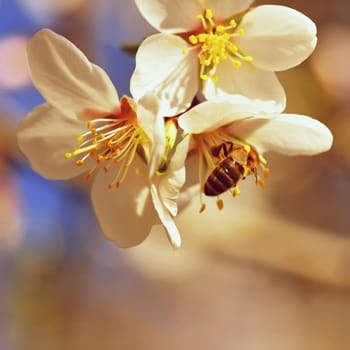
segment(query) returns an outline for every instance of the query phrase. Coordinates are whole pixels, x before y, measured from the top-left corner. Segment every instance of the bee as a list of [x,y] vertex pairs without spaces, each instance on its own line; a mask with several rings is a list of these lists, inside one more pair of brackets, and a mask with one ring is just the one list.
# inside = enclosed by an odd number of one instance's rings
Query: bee
[[217,196],[237,186],[238,182],[245,178],[249,174],[253,174],[258,182],[257,168],[260,163],[259,155],[253,147],[245,145],[236,145],[231,142],[224,142],[217,146],[213,146],[211,149],[211,154],[218,159],[215,167],[208,176],[204,186],[204,194],[207,196]]

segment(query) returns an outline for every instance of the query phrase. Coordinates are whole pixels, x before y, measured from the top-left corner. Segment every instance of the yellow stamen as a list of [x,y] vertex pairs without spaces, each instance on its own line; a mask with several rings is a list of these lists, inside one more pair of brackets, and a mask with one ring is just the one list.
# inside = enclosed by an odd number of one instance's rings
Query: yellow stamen
[[215,75],[217,67],[222,61],[229,60],[232,64],[234,68],[240,68],[244,62],[250,63],[254,59],[241,50],[234,41],[236,37],[240,37],[244,35],[244,29],[242,28],[237,29],[237,22],[233,19],[229,20],[229,22],[225,24],[216,24],[212,10],[208,8],[203,13],[196,16],[202,23],[202,31],[197,34],[193,34],[188,37],[189,43],[195,46],[199,45],[199,51],[198,55],[200,67],[200,79],[204,81],[208,80],[209,78],[215,83],[218,79]]
[[211,19],[213,18],[213,14],[211,9],[206,9],[205,12],[205,16],[203,16],[207,19]]
[[[120,101],[120,111],[115,115],[111,115],[101,118],[92,119],[87,122],[87,131],[80,135],[76,138],[80,145],[71,152],[67,152],[64,156],[68,159],[80,155],[81,157],[75,161],[77,166],[83,166],[89,158],[95,157],[95,166],[89,171],[85,177],[86,180],[90,179],[95,169],[100,168],[105,172],[113,171],[111,169],[118,169],[115,176],[109,187],[119,186],[125,178],[127,171],[136,153],[137,148],[141,141],[145,143],[149,142],[146,134],[138,127],[135,107],[133,102],[130,98],[122,97]],[[119,168],[115,166],[120,163]]]

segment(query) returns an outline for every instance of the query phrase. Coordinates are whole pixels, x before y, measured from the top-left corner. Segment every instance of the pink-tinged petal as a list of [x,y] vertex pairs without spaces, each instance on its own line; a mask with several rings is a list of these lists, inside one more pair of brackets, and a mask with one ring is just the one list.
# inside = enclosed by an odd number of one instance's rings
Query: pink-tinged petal
[[52,179],[66,179],[71,178],[87,171],[92,167],[92,162],[87,162],[82,166],[77,166],[74,158],[68,159],[64,156],[68,152],[72,152],[78,145],[76,138],[86,130],[86,124],[83,122],[66,114],[48,104],[44,104],[35,108],[32,112],[29,113],[19,126],[17,132],[17,136],[18,144],[21,150],[29,160],[33,169],[45,177]]
[[147,21],[156,29],[163,32],[172,33],[186,32],[194,29],[198,25],[198,21],[195,16],[204,11],[198,2],[193,0],[189,0],[185,1],[181,0],[135,0],[136,4],[140,12]]
[[181,51],[188,48],[189,44],[179,37],[173,35],[163,34],[156,34],[149,37],[142,42],[138,50],[136,57],[136,67],[131,79],[130,88],[133,97],[137,100],[141,99],[146,93],[151,93],[157,96],[160,104],[159,113],[164,116],[173,116],[183,111],[189,107],[198,89],[198,60],[196,51],[189,49],[185,54]]
[[148,169],[137,155],[128,171],[125,179],[118,189],[116,188],[109,189],[107,184],[111,183],[117,172],[117,166],[115,170],[111,167],[108,173],[99,172],[93,184],[91,195],[93,206],[101,228],[108,239],[112,240],[120,247],[124,248],[138,245],[147,237],[150,232],[156,217],[156,213],[153,206],[148,185]]
[[174,248],[179,248],[181,245],[181,237],[179,232],[174,222],[173,218],[167,209],[164,205],[160,197],[160,194],[158,188],[155,184],[151,184],[151,192],[154,206],[158,214],[160,220],[166,230],[169,241]]
[[249,143],[258,148],[259,152],[270,151],[274,151],[288,155],[312,155],[327,151],[331,148],[333,137],[331,132],[325,125],[318,121],[307,116],[287,114],[283,114],[270,120],[265,117],[253,118],[242,121],[238,121],[232,124],[231,131],[236,135],[247,140]]
[[230,100],[237,103],[246,103],[250,100],[255,103],[259,104],[261,109],[272,112],[280,112],[284,110],[286,102],[285,92],[282,86],[273,72],[261,70],[249,63],[243,63],[240,68],[234,68],[229,61],[223,61],[218,66],[217,72],[218,78],[216,84],[209,80],[204,84],[203,93],[208,100]]
[[88,111],[93,111],[97,113],[107,113],[115,111],[119,106],[119,102],[117,93],[107,74],[98,66],[89,62],[83,53],[75,46],[70,41],[48,29],[43,29],[36,34],[29,42],[27,50],[28,60],[33,82],[45,99],[52,105],[63,112],[68,111],[80,115],[89,117]]
[[299,64],[307,58],[313,51],[316,45],[317,39],[316,35],[317,31],[315,24],[306,16],[296,10],[283,6],[266,5],[257,7],[249,12],[244,16],[238,29],[244,29],[244,35],[236,40],[239,47],[248,55],[253,56],[253,63],[261,69],[276,71],[289,69]]
[[208,101],[200,104],[191,109],[179,117],[178,122],[179,126],[187,133],[194,134],[198,134],[212,131],[229,124],[238,120],[244,120],[259,113],[258,105],[253,103],[239,104],[228,102],[229,101],[215,102]]
[[227,19],[240,12],[244,11],[252,4],[254,0],[204,0],[201,1],[203,9],[211,9],[213,13],[214,20],[220,20]]

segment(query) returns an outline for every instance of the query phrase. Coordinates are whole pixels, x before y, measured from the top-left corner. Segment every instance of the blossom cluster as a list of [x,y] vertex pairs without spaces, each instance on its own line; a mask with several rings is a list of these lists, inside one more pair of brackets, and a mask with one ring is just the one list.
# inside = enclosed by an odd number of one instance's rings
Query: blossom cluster
[[[324,124],[307,116],[283,113],[286,105],[286,95],[274,72],[292,68],[304,61],[313,52],[317,41],[315,24],[306,16],[288,7],[269,5],[251,7],[252,0],[134,0],[142,15],[159,33],[151,35],[140,44],[136,56],[136,66],[130,81],[131,97],[119,96],[106,72],[88,60],[84,54],[68,40],[48,29],[42,29],[30,40],[27,50],[28,61],[33,82],[47,102],[35,108],[21,123],[17,132],[18,144],[37,172],[50,179],[68,179],[84,173],[86,180],[93,178],[91,197],[96,216],[105,235],[122,247],[134,246],[144,241],[154,224],[162,224],[173,247],[181,246],[181,237],[174,221],[179,205],[183,206],[195,197],[200,199],[199,211],[204,211],[206,197],[215,197],[219,209],[223,208],[222,194],[228,192],[236,197],[240,192],[238,184],[251,174],[257,185],[264,186],[264,177],[270,172],[263,154],[267,151],[275,151],[288,155],[311,155],[326,151],[332,146],[332,134]],[[185,183],[187,173],[195,170],[198,174],[196,183]]]

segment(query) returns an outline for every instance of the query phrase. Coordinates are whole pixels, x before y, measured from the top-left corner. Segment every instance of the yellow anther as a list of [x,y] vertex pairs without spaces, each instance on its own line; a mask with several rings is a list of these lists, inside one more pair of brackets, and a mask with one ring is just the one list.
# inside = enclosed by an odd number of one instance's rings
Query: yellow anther
[[216,33],[223,33],[225,29],[223,25],[220,25],[216,26]]
[[201,43],[205,42],[208,36],[208,35],[204,33],[200,33],[199,35],[198,33],[198,41]]
[[244,34],[244,29],[242,28],[241,27],[238,31],[238,35],[241,36],[245,35]]
[[210,77],[213,83],[216,83],[218,79],[218,76],[215,74],[214,74]]
[[237,196],[240,195],[241,192],[239,188],[237,187],[236,186],[233,190],[233,193],[232,193],[235,198]]
[[265,165],[266,163],[267,165],[267,162],[265,158],[261,155],[259,153],[259,160],[261,163]]
[[257,185],[262,188],[263,188],[267,187],[265,186],[265,182],[261,179],[259,178],[257,181]]
[[92,125],[92,123],[89,119],[89,121],[87,121],[87,128],[90,129],[91,129]]
[[91,128],[90,130],[92,135],[95,136],[97,135],[97,130],[95,128]]
[[206,9],[205,12],[205,18],[207,19],[211,19],[213,18],[213,14],[211,9]]
[[247,62],[252,62],[253,61],[253,57],[251,56],[245,56],[244,55],[243,60]]
[[187,54],[188,50],[185,48],[182,49],[182,54],[185,55]]
[[208,75],[204,74],[202,74],[201,73],[200,78],[205,81],[208,80]]
[[188,39],[190,43],[194,45],[198,43],[198,40],[196,36],[194,35],[190,35]]
[[204,17],[200,14],[198,14],[198,16],[197,14],[195,18],[199,20],[202,20],[203,18]]
[[67,152],[66,154],[65,152],[65,158],[70,159],[72,157],[72,153]]
[[236,21],[233,19],[231,19],[229,23],[230,27],[235,28],[237,25]]
[[249,153],[251,150],[251,146],[247,144],[246,144],[243,146],[246,152]]
[[77,160],[76,163],[77,166],[82,166],[84,164],[84,160],[80,159],[81,160]]
[[82,135],[80,135],[76,137],[77,142],[81,142],[84,138],[84,136]]
[[265,167],[263,169],[263,175],[266,177],[268,177],[270,173],[270,169]]
[[222,210],[224,206],[223,200],[219,199],[218,199],[216,203],[219,210]]
[[241,61],[237,60],[233,60],[232,63],[233,67],[237,68],[241,67],[242,63]]
[[238,52],[238,47],[234,44],[230,42],[228,45],[229,52],[230,50],[233,54],[234,53]]

